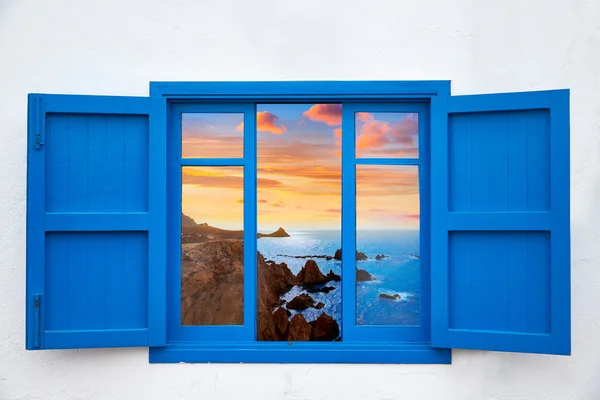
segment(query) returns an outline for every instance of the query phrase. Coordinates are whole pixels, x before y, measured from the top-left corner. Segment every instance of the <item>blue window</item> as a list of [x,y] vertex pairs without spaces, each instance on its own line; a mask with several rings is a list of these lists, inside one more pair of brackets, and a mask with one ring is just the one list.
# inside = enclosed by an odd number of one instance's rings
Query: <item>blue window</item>
[[149,97],[126,97],[35,94],[29,95],[27,234],[27,348],[31,350],[116,347],[150,347],[150,362],[262,362],[451,363],[451,348],[558,354],[570,354],[569,119],[569,90],[450,97],[449,81],[421,82],[275,82],[199,83],[152,82]]

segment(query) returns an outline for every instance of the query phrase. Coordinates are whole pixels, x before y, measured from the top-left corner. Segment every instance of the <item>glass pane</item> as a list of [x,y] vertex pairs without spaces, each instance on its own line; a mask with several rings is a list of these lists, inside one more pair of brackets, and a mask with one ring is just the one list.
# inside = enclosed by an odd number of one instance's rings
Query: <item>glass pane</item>
[[382,166],[358,165],[356,171],[357,192],[356,197],[357,257],[356,318],[357,325],[419,325],[420,265],[420,251],[419,236],[420,216],[418,170],[418,166]]
[[243,158],[243,127],[244,113],[183,113],[181,121],[182,137],[182,158]]
[[341,145],[340,141],[341,105],[337,104],[258,105],[258,225],[258,340],[271,341],[341,341],[341,261],[335,257],[341,246]]
[[359,112],[355,113],[356,147],[356,157],[367,158],[418,158],[418,113],[379,113]]
[[243,319],[244,283],[243,232],[243,167],[183,167],[182,172],[182,208],[181,257],[181,325],[243,325]]

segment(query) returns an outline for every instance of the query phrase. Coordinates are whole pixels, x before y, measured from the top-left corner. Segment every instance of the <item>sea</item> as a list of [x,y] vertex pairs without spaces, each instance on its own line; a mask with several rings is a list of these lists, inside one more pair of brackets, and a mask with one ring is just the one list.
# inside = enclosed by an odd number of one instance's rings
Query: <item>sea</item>
[[[420,293],[420,273],[419,230],[366,230],[357,232],[357,250],[369,256],[368,260],[356,262],[357,268],[367,270],[372,276],[374,281],[358,282],[356,289],[356,325],[419,325]],[[325,255],[334,256],[336,249],[341,248],[341,232],[329,230],[315,230],[311,231],[289,231],[291,237],[283,238],[261,238],[257,241],[259,250],[265,258],[278,262],[285,262],[293,273],[297,275],[308,259],[296,258],[292,256]],[[321,309],[310,308],[302,311],[290,311],[294,314],[302,313],[307,321],[315,320],[322,312],[329,314],[341,325],[342,311],[341,297],[342,293],[341,282],[329,282],[325,286],[334,286],[334,290],[328,293],[309,293],[316,303],[323,302],[325,306]],[[342,261],[328,260],[321,258],[313,258],[324,275],[330,270],[341,276]],[[297,286],[281,297],[287,301],[306,291]],[[400,299],[393,300],[380,298],[379,294],[400,295]],[[381,260],[374,259],[379,253],[387,256]]]

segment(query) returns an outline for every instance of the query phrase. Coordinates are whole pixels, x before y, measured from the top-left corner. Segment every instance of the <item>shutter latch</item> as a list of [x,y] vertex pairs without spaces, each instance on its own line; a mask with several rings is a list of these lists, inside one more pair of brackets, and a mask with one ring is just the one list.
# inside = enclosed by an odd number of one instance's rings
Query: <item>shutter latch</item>
[[40,330],[41,324],[41,294],[34,294],[34,329],[33,336],[34,334],[33,343],[33,348],[40,348],[39,341],[40,343],[41,328]]
[[44,146],[44,142],[41,141],[41,135],[39,132],[35,134],[35,149],[38,150],[40,149],[43,144]]

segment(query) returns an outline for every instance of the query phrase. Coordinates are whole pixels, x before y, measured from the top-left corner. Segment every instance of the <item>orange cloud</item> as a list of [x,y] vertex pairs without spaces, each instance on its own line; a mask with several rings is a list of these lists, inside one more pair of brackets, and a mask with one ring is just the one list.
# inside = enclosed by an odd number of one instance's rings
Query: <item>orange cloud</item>
[[342,115],[342,104],[314,104],[309,110],[305,111],[302,115],[314,121],[322,122],[328,125],[341,125]]
[[[261,111],[263,112],[258,112],[256,117],[257,131],[268,132],[275,134],[282,134],[287,131],[287,127],[279,122],[279,117],[274,114],[267,111]],[[243,122],[238,125],[236,129],[243,132],[244,126]]]
[[[342,128],[340,127],[336,127],[338,128],[334,128],[334,137],[337,139],[341,139],[342,137]],[[341,142],[337,141],[336,142],[336,146],[338,142],[339,142],[341,146]]]
[[260,199],[262,200],[258,200],[258,203],[268,203],[267,200],[266,200]]
[[270,205],[273,207],[277,207],[277,208],[281,207],[285,207],[286,206],[282,203],[284,202],[279,201],[281,202],[274,203]]
[[[208,168],[194,167],[187,167],[182,169],[182,185],[193,185],[203,187],[209,187],[227,189],[242,189],[244,181],[241,167],[212,167]],[[260,186],[264,188],[270,188],[283,186],[282,182],[273,179],[263,178],[258,178],[257,181]]]
[[372,113],[364,112],[357,112],[359,113],[355,113],[355,118],[364,122],[375,119]]
[[283,162],[282,164],[271,166],[258,168],[258,174],[261,176],[269,176],[271,177],[276,176],[281,177],[283,176],[297,178],[301,177],[317,181],[334,181],[339,185],[341,181],[341,165],[321,165],[307,166],[302,168],[292,165],[287,167]]
[[243,204],[244,202],[244,200],[243,199],[239,199],[238,201],[237,199],[237,203]]

